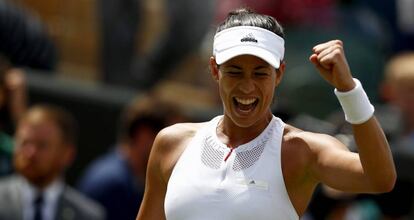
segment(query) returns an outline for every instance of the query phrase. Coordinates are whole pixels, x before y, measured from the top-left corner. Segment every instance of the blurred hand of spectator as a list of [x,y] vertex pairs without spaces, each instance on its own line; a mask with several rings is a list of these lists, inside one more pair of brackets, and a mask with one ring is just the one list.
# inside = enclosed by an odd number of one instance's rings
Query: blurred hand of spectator
[[20,69],[16,68],[10,68],[10,65],[7,59],[0,55],[0,176],[6,175],[12,173],[13,170],[12,165],[12,157],[13,145],[12,136],[14,132],[15,125],[17,121],[26,110],[27,103],[26,96],[26,81],[24,72]]
[[7,99],[9,107],[10,115],[15,123],[23,115],[27,107],[27,102],[26,79],[25,74],[22,69],[14,68],[5,73],[4,79],[4,86],[6,90],[7,95],[8,95]]

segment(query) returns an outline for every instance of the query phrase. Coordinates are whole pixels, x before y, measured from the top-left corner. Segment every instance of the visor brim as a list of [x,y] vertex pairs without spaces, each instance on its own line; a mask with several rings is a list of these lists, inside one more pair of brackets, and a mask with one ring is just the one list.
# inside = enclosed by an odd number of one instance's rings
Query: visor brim
[[252,45],[239,45],[241,46],[226,49],[215,54],[216,63],[220,65],[233,58],[242,55],[252,55],[257,57],[265,61],[275,68],[278,69],[280,66],[280,61],[281,59],[277,56],[269,51],[263,48],[254,46]]

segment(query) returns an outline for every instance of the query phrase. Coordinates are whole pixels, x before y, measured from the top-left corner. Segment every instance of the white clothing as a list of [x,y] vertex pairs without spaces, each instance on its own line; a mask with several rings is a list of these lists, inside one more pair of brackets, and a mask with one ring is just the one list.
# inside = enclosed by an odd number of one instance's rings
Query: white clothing
[[197,132],[184,151],[175,165],[168,183],[165,201],[165,213],[167,220],[273,220],[298,220],[299,218],[290,200],[285,187],[281,166],[281,142],[285,123],[275,116],[261,134],[251,141],[238,147],[233,150],[222,143],[217,137],[216,128],[222,116],[218,116],[209,122]]

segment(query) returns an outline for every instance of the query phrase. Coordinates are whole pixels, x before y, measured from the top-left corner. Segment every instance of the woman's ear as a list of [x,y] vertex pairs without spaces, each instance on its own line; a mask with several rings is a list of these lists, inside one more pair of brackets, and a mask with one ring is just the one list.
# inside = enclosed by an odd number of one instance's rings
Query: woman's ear
[[210,71],[212,76],[215,81],[218,81],[219,77],[219,71],[218,66],[216,62],[214,57],[212,57],[214,56],[210,57],[209,68],[210,66]]
[[282,79],[284,74],[286,65],[284,61],[281,61],[280,65],[278,69],[276,71],[275,85],[278,86]]

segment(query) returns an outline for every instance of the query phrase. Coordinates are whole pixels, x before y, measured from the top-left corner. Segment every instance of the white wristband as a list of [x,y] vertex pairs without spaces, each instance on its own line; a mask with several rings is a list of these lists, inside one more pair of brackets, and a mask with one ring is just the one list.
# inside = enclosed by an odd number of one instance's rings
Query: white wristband
[[353,79],[356,84],[355,88],[349,91],[345,92],[341,92],[336,89],[334,91],[340,103],[345,114],[345,120],[352,124],[361,124],[369,120],[373,115],[375,110],[374,107],[370,102],[368,97],[363,88],[359,80],[355,78]]

